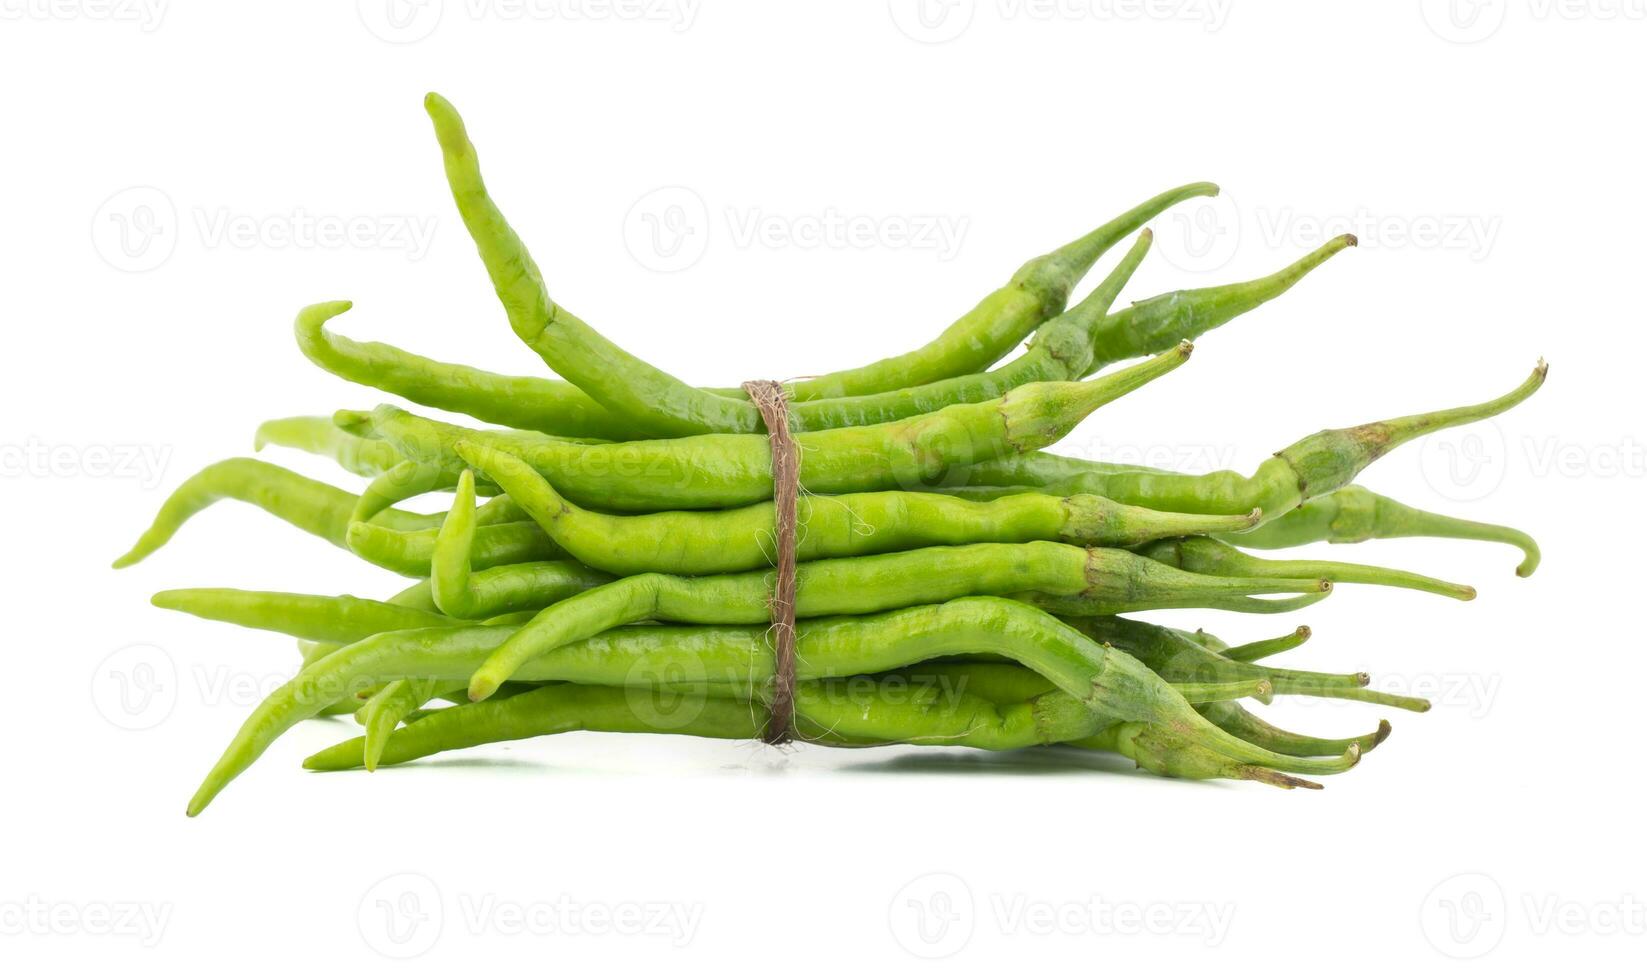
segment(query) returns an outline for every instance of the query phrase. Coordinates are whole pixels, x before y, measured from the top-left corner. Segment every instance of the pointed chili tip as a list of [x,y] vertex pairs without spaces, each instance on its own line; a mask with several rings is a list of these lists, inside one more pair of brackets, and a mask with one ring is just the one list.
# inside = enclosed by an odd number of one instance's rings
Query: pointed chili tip
[[344,299],[339,299],[311,304],[300,309],[299,318],[318,314],[325,313],[325,318],[329,319],[333,316],[352,310],[353,305],[352,300]]
[[1278,788],[1290,790],[1295,789],[1306,789],[1319,790],[1323,788],[1322,784],[1288,773],[1258,765],[1241,766],[1241,771],[1244,778],[1253,779]]
[[358,434],[372,426],[373,413],[356,410],[338,410],[333,413],[332,420],[333,424],[344,431]]
[[1263,783],[1267,785],[1286,790],[1301,788],[1318,790],[1323,788],[1321,784],[1289,774],[1265,767],[1253,765],[1241,767],[1239,771],[1240,777]]
[[1153,242],[1154,235],[1152,229],[1145,227],[1139,234],[1137,240],[1137,244],[1142,245],[1147,245]]
[[1375,748],[1380,745],[1388,738],[1394,728],[1388,720],[1381,719],[1377,729],[1373,736],[1372,745]]
[[445,151],[461,155],[468,149],[468,139],[462,118],[450,101],[437,93],[431,92],[424,97],[424,110],[434,124],[438,142]]

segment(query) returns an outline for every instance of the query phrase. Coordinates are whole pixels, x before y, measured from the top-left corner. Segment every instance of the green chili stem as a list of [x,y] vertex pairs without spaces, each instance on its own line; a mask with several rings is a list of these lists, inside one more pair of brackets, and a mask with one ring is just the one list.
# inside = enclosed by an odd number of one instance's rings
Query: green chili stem
[[1273,751],[1291,755],[1340,757],[1354,745],[1364,754],[1371,751],[1387,739],[1392,729],[1389,721],[1381,721],[1375,732],[1349,739],[1328,739],[1296,734],[1273,726],[1231,700],[1197,705],[1197,711],[1229,733],[1246,741]]
[[1530,576],[1541,561],[1538,545],[1529,535],[1517,529],[1426,512],[1353,485],[1304,503],[1301,508],[1249,532],[1228,536],[1230,543],[1263,549],[1289,547],[1312,542],[1355,543],[1366,540],[1408,537],[1429,537],[1506,543],[1523,550],[1524,559],[1515,572],[1522,577]]
[[1312,634],[1311,628],[1304,624],[1288,635],[1227,648],[1218,652],[1227,659],[1247,663],[1253,663],[1268,657],[1295,649],[1301,646],[1311,638]]
[[1188,570],[1209,574],[1252,576],[1272,575],[1290,578],[1318,577],[1337,583],[1358,583],[1410,589],[1462,600],[1475,599],[1476,591],[1473,587],[1452,583],[1406,571],[1361,564],[1327,561],[1299,560],[1277,561],[1246,555],[1235,548],[1209,537],[1191,537],[1159,541],[1140,547],[1139,552],[1155,560]]

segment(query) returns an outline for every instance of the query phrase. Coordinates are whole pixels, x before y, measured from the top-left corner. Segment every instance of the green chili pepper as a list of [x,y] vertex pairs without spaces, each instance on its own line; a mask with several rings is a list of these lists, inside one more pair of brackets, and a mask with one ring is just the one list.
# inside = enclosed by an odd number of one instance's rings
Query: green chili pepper
[[1254,576],[1272,575],[1289,578],[1321,578],[1337,583],[1367,584],[1410,589],[1466,601],[1476,598],[1476,590],[1470,586],[1452,583],[1406,571],[1361,564],[1309,560],[1275,561],[1247,555],[1230,545],[1209,537],[1188,537],[1151,542],[1136,549],[1139,553],[1158,561],[1184,569],[1208,574]]
[[[203,589],[201,594],[186,598],[175,591],[168,607],[205,618],[257,628],[268,626],[277,632],[290,632],[279,615],[248,621],[242,617],[242,610],[248,606],[256,607],[257,602],[243,602],[232,595],[225,596],[225,601],[214,602],[204,598],[211,593]],[[441,612],[434,604],[429,586],[426,580],[403,590],[385,601],[389,604],[433,614]],[[355,640],[330,642],[299,638],[297,645],[302,656],[302,662],[305,666]],[[345,618],[353,596],[338,596],[331,611],[336,618]],[[262,604],[277,603],[292,596],[284,593],[257,593]],[[312,602],[315,596],[298,596],[295,601],[300,604]],[[231,593],[235,590],[209,590],[213,592]]]
[[[1496,416],[1525,400],[1543,384],[1548,368],[1541,360],[1528,379],[1510,393],[1489,402],[1316,433],[1282,450],[1248,476],[1226,470],[1197,476],[1144,467],[1089,462],[1041,453],[1003,454],[950,471],[956,487],[971,487],[971,492],[942,485],[933,488],[968,496],[989,497],[1030,489],[1063,494],[1088,492],[1133,505],[1174,512],[1236,514],[1261,509],[1265,523],[1279,519],[1307,501],[1347,488],[1358,473],[1393,449],[1423,435]],[[1424,524],[1420,534],[1442,534],[1448,519],[1437,519]],[[1239,540],[1262,540],[1262,525]],[[1299,537],[1315,533],[1300,526]],[[1319,530],[1320,518],[1312,518],[1312,527]]]
[[949,405],[978,402],[998,397],[1019,386],[1040,381],[1077,380],[1106,365],[1131,358],[1159,353],[1182,341],[1191,340],[1287,290],[1313,268],[1354,241],[1351,237],[1336,239],[1286,270],[1261,280],[1210,289],[1175,292],[1136,304],[1127,312],[1104,316],[1148,242],[1145,238],[1107,280],[1076,308],[1042,325],[1026,353],[989,373],[959,376],[869,396],[805,403],[792,406],[793,424],[801,431],[880,423],[935,411]]
[[[1129,655],[1088,641],[1080,632],[1026,606],[1003,599],[967,598],[935,606],[906,608],[874,617],[847,617],[807,623],[797,637],[798,676],[804,680],[893,669],[946,653],[975,650],[1005,655],[1030,665],[1073,699],[1073,706],[1109,719],[1171,725],[1191,741],[1251,763],[1306,773],[1341,771],[1355,759],[1333,763],[1271,754],[1234,738],[1203,719],[1167,683]],[[405,678],[460,678],[509,627],[475,627],[382,632],[309,665],[256,708],[189,803],[194,816],[234,777],[245,770],[283,732],[338,699],[332,693]],[[522,680],[558,680],[602,684],[652,677],[678,678],[677,683],[733,685],[755,698],[769,685],[774,668],[764,629],[640,627],[592,636],[523,672]]]
[[312,641],[336,643],[356,642],[378,632],[442,625],[455,626],[459,620],[479,621],[517,612],[534,612],[563,599],[612,581],[611,577],[571,562],[544,562],[510,565],[476,572],[470,577],[461,616],[438,613],[429,602],[430,585],[423,582],[386,602],[343,596],[322,596],[216,588],[171,590],[159,593],[152,600],[156,606],[250,628],[275,631]]
[[[419,578],[429,576],[439,533],[438,527],[399,531],[383,527],[375,521],[370,523],[356,522],[347,525],[346,542],[350,550],[371,563],[406,576]],[[474,568],[483,568],[556,561],[568,557],[538,525],[529,520],[478,526],[475,530],[471,560]]]
[[[1040,675],[1011,663],[960,663],[931,661],[887,676],[900,677],[908,686],[945,693],[962,692],[1003,704],[1033,699],[1057,690]],[[1354,747],[1363,755],[1387,739],[1392,727],[1384,720],[1375,732],[1352,739],[1322,739],[1288,733],[1261,720],[1230,699],[1197,703],[1195,710],[1231,734],[1266,749],[1288,755],[1342,757]],[[1113,739],[1102,739],[1095,747],[1090,740],[1076,740],[1072,746],[1114,749]],[[1173,687],[1182,693],[1184,686],[1174,680]],[[1167,775],[1188,775],[1175,769]]]
[[[747,400],[694,388],[627,353],[549,299],[535,263],[485,190],[474,149],[451,105],[433,95],[426,103],[442,146],[453,194],[516,333],[553,368],[618,416],[655,435],[676,436],[716,432],[743,433],[763,431],[761,416]],[[1096,336],[1106,312],[1148,246],[1147,236],[1087,302],[1042,326],[1029,352],[999,372],[961,377],[946,375],[923,386],[905,378],[894,390],[875,395],[819,400],[799,399],[791,407],[792,429],[807,431],[879,423],[934,411],[947,405],[988,400],[1027,382],[1079,379],[1094,364]],[[1185,338],[1162,339],[1160,330],[1182,325],[1191,329],[1191,336],[1222,323],[1296,281],[1295,277],[1225,294],[1221,303],[1202,295],[1166,297],[1111,333],[1110,359],[1128,355],[1128,342],[1140,342],[1150,352]],[[1336,239],[1313,264],[1354,242],[1353,238]],[[1139,323],[1153,311],[1168,315],[1146,328]]]
[[[388,600],[222,589],[172,589],[153,596],[155,606],[298,638],[303,666],[252,711],[188,803],[194,816],[298,721],[352,711],[365,734],[309,758],[311,769],[374,768],[452,749],[574,729],[682,733],[746,740],[768,732],[779,702],[785,731],[830,746],[943,745],[999,750],[1048,745],[1117,753],[1158,774],[1320,788],[1303,777],[1345,771],[1390,734],[1389,722],[1357,738],[1319,738],[1274,727],[1239,702],[1308,695],[1424,712],[1427,700],[1369,689],[1369,675],[1271,667],[1266,660],[1308,640],[1309,629],[1233,646],[1214,636],[1119,617],[1136,610],[1193,608],[1267,614],[1299,610],[1330,595],[1335,581],[1404,587],[1469,600],[1473,588],[1399,570],[1336,561],[1260,559],[1240,549],[1411,536],[1481,539],[1520,547],[1522,576],[1538,566],[1538,546],[1522,531],[1421,512],[1352,484],[1365,468],[1406,441],[1506,412],[1544,383],[1545,363],[1511,393],[1484,403],[1320,432],[1295,442],[1252,471],[1199,474],[1069,459],[1043,452],[1100,407],[1181,366],[1195,338],[1279,296],[1356,240],[1344,235],[1262,279],[1170,293],[1114,308],[1153,243],[1146,222],[1172,205],[1218,189],[1202,183],[1169,190],[1024,267],[936,339],[911,353],[788,385],[783,413],[795,445],[773,446],[764,421],[781,417],[740,389],[693,388],[617,345],[552,301],[533,258],[488,194],[461,118],[436,94],[427,99],[450,190],[514,333],[566,381],[502,376],[332,334],[327,325],[351,304],[321,303],[299,312],[294,333],[306,357],[336,375],[508,428],[482,429],[423,418],[395,407],[266,421],[255,441],[324,456],[369,482],[358,495],[253,459],[224,460],[184,481],[117,568],[143,560],[217,499],[241,499],[381,566],[421,579]],[[794,579],[773,587],[777,527],[772,459],[793,447],[800,474]],[[1072,290],[1110,249],[1136,232],[1137,239],[1091,293],[1069,308]],[[775,657],[774,610],[796,619],[792,665]],[[444,514],[413,514],[397,504],[451,490]],[[1152,354],[1152,358],[1086,381],[1101,366]]]
[[[937,545],[1055,540],[1076,544],[1127,547],[1163,537],[1234,530],[1257,523],[1258,514],[1237,516],[1162,514],[1085,495],[1062,498],[1030,493],[981,503],[933,494],[891,491],[830,496],[803,495],[798,501],[797,557],[802,561],[883,553]],[[772,564],[774,512],[771,502],[731,510],[666,512],[642,515],[609,515],[586,510],[566,500],[535,469],[509,453],[461,441],[454,448],[467,463],[491,476],[558,544],[583,563],[622,575],[653,571],[677,574],[708,574],[764,568]],[[448,544],[447,579],[457,583],[474,529],[455,503],[440,534]],[[459,482],[458,500],[473,495]],[[437,583],[444,565],[435,561]]]
[[1279,753],[1291,755],[1340,757],[1354,744],[1363,755],[1384,742],[1392,731],[1389,721],[1380,721],[1377,731],[1350,739],[1327,739],[1293,733],[1270,724],[1234,702],[1225,701],[1196,705],[1197,711],[1227,732],[1250,743]]
[[[1313,592],[1324,587],[1323,582],[1201,576],[1164,566],[1124,551],[1035,542],[1023,544],[982,544],[802,563],[797,572],[796,615],[802,617],[865,613],[971,595],[1038,593],[1072,598],[1073,606],[1089,614],[1216,603],[1220,598],[1264,594]],[[765,571],[689,578],[652,573],[630,576],[550,606],[491,655],[471,679],[470,698],[482,701],[528,662],[563,645],[623,624],[653,618],[692,623],[756,623],[768,621],[771,584]]]
[[[972,694],[981,686],[979,673],[1015,669],[984,665],[965,668],[972,673],[957,696],[907,698],[900,677],[873,678],[899,685],[887,693],[855,682],[802,682],[797,689],[796,734],[805,741],[842,748],[893,743],[955,745],[1001,750],[1060,743],[1079,745],[1083,739],[1105,743],[1097,746],[1126,753],[1138,742],[1148,749],[1132,757],[1170,776],[1254,779],[1286,788],[1319,788],[1318,784],[1230,758],[1182,736],[1137,734],[1166,726],[1133,724],[1123,745],[1091,734],[1119,727],[1061,691],[1051,690],[1013,702]],[[727,697],[705,698],[689,716],[665,727],[637,707],[634,691],[581,685],[556,685],[508,699],[460,706],[427,715],[389,736],[383,763],[402,763],[449,750],[577,730],[644,731],[730,739],[755,738],[768,722],[763,705]],[[305,768],[324,771],[360,767],[364,739],[357,738],[328,748],[304,761]],[[1353,763],[1360,749],[1352,746],[1343,755]],[[1341,771],[1346,762],[1326,766]]]
[[564,435],[624,439],[638,435],[634,425],[621,421],[570,383],[539,378],[500,375],[463,365],[438,362],[383,343],[354,341],[326,329],[327,321],[353,308],[349,301],[335,301],[306,307],[296,318],[294,330],[300,350],[315,364],[340,377],[402,396],[422,405],[461,413],[485,422]]
[[[1252,614],[1269,615],[1295,612],[1328,598],[1332,591],[1332,583],[1325,580],[1298,580],[1287,583],[1300,594],[1283,599],[1267,599],[1244,595],[1220,596],[1205,595],[1195,598],[1186,595],[1176,600],[1169,596],[1162,597],[1155,609],[1200,608]],[[1105,600],[1081,595],[1061,595],[1038,591],[1013,593],[1014,598],[1060,616],[1079,617],[1110,614],[1123,611]],[[1283,580],[1269,580],[1274,584]],[[1252,580],[1254,584],[1263,580]]]
[[296,449],[332,459],[349,472],[360,476],[375,477],[390,471],[405,460],[394,448],[380,440],[365,438],[343,430],[329,417],[300,416],[266,421],[257,428],[254,449],[259,452],[270,445]]
[[1234,543],[1257,548],[1282,548],[1310,542],[1355,543],[1363,540],[1409,537],[1432,537],[1505,543],[1521,549],[1525,557],[1515,572],[1522,577],[1531,576],[1540,562],[1540,551],[1535,541],[1524,532],[1511,528],[1424,512],[1354,485],[1308,502],[1283,519],[1228,539]]
[[[348,520],[357,500],[353,494],[263,461],[250,458],[235,458],[211,464],[184,482],[163,504],[152,524],[127,553],[114,562],[115,569],[135,564],[165,545],[191,517],[224,498],[250,503],[296,527],[340,547],[347,547]],[[441,518],[389,510],[376,515],[376,527],[383,532],[435,527]]]
[[362,763],[367,771],[376,770],[388,740],[400,721],[424,704],[443,693],[461,695],[461,687],[454,689],[435,680],[421,679],[400,679],[385,685],[360,707],[354,716],[364,730],[362,749]]
[[[1073,288],[1113,245],[1142,228],[1147,222],[1174,205],[1196,197],[1217,195],[1217,185],[1197,182],[1161,193],[1064,247],[1026,263],[1006,286],[995,292],[923,348],[859,368],[814,377],[793,383],[791,398],[797,402],[870,395],[982,371],[1005,356],[1039,324],[1061,312]],[[1184,338],[1174,336],[1167,347]]]
[[[1024,385],[1039,382],[1079,380],[1092,372],[1094,338],[1105,322],[1106,314],[1146,253],[1153,238],[1147,229],[1113,272],[1083,302],[1039,326],[1028,349],[1014,360],[992,371],[944,378],[921,385],[908,385],[876,394],[793,403],[789,408],[791,428],[796,431],[814,431],[850,426],[874,425],[935,412],[952,405],[995,400]],[[762,431],[758,419],[752,428],[726,431]],[[1179,337],[1166,344],[1167,349],[1189,337]]]
[[[459,441],[510,452],[553,478],[558,491],[581,504],[615,510],[699,509],[740,506],[772,499],[771,449],[766,436],[720,434],[614,444],[582,445],[543,436],[471,429],[421,418],[389,405],[370,413],[338,413],[348,425],[366,425],[412,459],[450,474],[452,487],[464,465],[454,450]],[[1182,365],[1193,348],[1184,343],[1171,352],[1090,381],[1028,384],[995,401],[953,406],[931,414],[888,424],[798,434],[802,484],[813,493],[839,493],[921,487],[940,479],[950,467],[1052,444],[1097,408]]]
[[1242,679],[1268,679],[1277,695],[1331,698],[1383,705],[1418,712],[1430,709],[1428,700],[1366,689],[1371,679],[1364,673],[1337,675],[1264,667],[1230,659],[1193,642],[1176,631],[1120,617],[1088,617],[1070,621],[1092,639],[1122,648],[1174,683],[1196,680],[1227,681]]
[[375,478],[359,496],[350,516],[350,523],[363,523],[397,504],[424,494],[452,487],[453,478],[446,469],[436,464],[411,460],[404,460]]
[[210,588],[162,591],[151,598],[155,606],[256,629],[276,631],[307,640],[330,643],[351,643],[385,631],[460,625],[455,619],[400,604],[359,598],[351,596],[325,597],[286,593],[251,592],[233,589]]
[[[653,435],[676,436],[719,432],[750,433],[763,431],[759,413],[746,399],[693,388],[616,346],[549,298],[535,262],[486,191],[476,153],[453,106],[433,92],[424,100],[441,146],[446,174],[457,208],[478,249],[513,329],[550,367],[616,415]],[[1061,251],[1027,265],[1006,289],[986,300],[974,314],[983,323],[969,323],[940,339],[941,347],[961,350],[980,367],[1005,353],[1038,323],[1062,308],[1074,283],[1115,242],[1179,200],[1217,191],[1210,185],[1191,185],[1162,195]],[[851,377],[836,375],[821,379],[795,400],[803,404],[825,391],[849,396],[866,384],[878,390],[918,383],[911,364],[880,362]],[[956,365],[934,363],[929,380],[951,376]],[[980,327],[999,338],[975,336]],[[945,361],[922,354],[917,360]]]
[[1330,240],[1284,269],[1254,280],[1198,289],[1178,290],[1143,300],[1109,315],[1096,332],[1090,357],[1092,369],[1163,350],[1180,340],[1196,338],[1284,294],[1315,269],[1340,252],[1359,243],[1354,235],[1343,235]]
[[[296,331],[301,347],[315,363],[343,377],[406,397],[419,404],[460,412],[486,422],[559,435],[630,439],[649,434],[621,421],[572,385],[548,379],[495,375],[475,368],[433,361],[384,344],[356,342],[327,330],[327,321],[351,308],[347,301],[308,306],[297,318]],[[1138,302],[1104,317],[1092,330],[1093,346],[1083,357],[1086,372],[1119,361],[1158,353],[1185,339],[1193,339],[1282,294],[1328,258],[1354,243],[1352,235],[1333,240],[1281,271],[1256,280],[1201,289],[1175,291]],[[820,394],[820,385],[833,385],[828,376],[793,383],[791,395],[798,429],[830,428],[852,421],[887,421],[919,409],[985,397],[978,381],[961,378],[988,366],[1007,352],[1007,348],[979,363],[929,379],[913,368],[881,389]],[[747,397],[741,389],[706,389],[716,394],[739,399]],[[955,378],[959,390],[947,391],[937,383]],[[825,398],[830,403],[814,410],[804,403]],[[903,364],[904,358],[893,358],[888,364]],[[845,396],[878,396],[856,400]]]

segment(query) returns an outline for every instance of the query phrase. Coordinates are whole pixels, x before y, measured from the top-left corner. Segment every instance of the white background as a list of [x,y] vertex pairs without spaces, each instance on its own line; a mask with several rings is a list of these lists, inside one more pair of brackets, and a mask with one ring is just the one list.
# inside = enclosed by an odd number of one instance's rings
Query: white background
[[[374,970],[400,955],[417,976],[509,968],[511,974],[825,975],[893,968],[913,976],[1052,970],[1371,976],[1397,969],[1618,974],[1644,956],[1640,784],[1642,411],[1640,92],[1647,25],[1641,0],[1346,3],[963,0],[853,4],[493,2],[227,4],[0,1],[0,76],[6,95],[0,241],[7,638],[14,679],[0,723],[7,769],[0,856],[0,955],[12,976],[119,969],[143,976]],[[1363,482],[1413,504],[1530,527],[1549,556],[1538,576],[1518,581],[1506,547],[1387,541],[1321,553],[1409,566],[1480,586],[1475,603],[1349,586],[1302,618],[1168,617],[1246,641],[1310,622],[1318,638],[1285,663],[1372,672],[1379,687],[1433,693],[1438,704],[1321,793],[1165,781],[1058,754],[912,750],[863,754],[605,735],[564,736],[376,774],[306,775],[301,757],[351,733],[345,722],[305,723],[193,822],[182,804],[262,689],[294,668],[291,642],[152,610],[151,591],[199,584],[385,596],[398,581],[240,504],[215,507],[135,570],[107,569],[176,484],[210,460],[245,453],[260,419],[375,404],[379,395],[319,373],[296,350],[287,324],[303,303],[353,298],[339,331],[500,370],[541,370],[506,327],[448,199],[420,96],[433,87],[464,110],[493,188],[565,303],[621,343],[703,384],[818,373],[916,346],[1034,256],[1164,187],[1209,178],[1227,189],[1215,207],[1175,211],[1128,296],[1265,274],[1343,229],[1363,239],[1281,301],[1204,339],[1187,368],[1096,415],[1062,447],[1070,453],[1244,471],[1309,430],[1492,397],[1519,382],[1540,355],[1554,366],[1546,390],[1501,421],[1393,454]],[[1326,735],[1366,731],[1380,713],[1350,705],[1277,705],[1270,717]],[[160,692],[133,715],[110,698],[121,673]],[[639,912],[673,931],[635,936],[599,922]],[[869,230],[845,244],[807,238],[836,217]],[[270,459],[354,486],[316,460],[271,452]],[[344,243],[306,235],[315,220],[356,229]]]

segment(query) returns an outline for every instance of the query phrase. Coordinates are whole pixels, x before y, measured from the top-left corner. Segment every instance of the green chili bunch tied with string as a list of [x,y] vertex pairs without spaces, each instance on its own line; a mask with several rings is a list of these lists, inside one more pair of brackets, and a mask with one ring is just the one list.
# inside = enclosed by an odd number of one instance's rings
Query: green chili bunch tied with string
[[[1344,235],[1260,279],[1192,288],[1117,305],[1153,242],[1146,223],[1172,207],[1219,190],[1202,182],[1165,191],[1022,267],[923,347],[782,386],[799,472],[793,594],[773,595],[777,528],[772,437],[743,387],[695,387],[619,347],[550,296],[538,267],[488,192],[463,121],[442,97],[426,98],[453,198],[514,334],[558,377],[505,376],[339,335],[330,326],[351,304],[322,302],[299,312],[294,333],[304,356],[327,372],[445,415],[392,404],[271,420],[257,427],[256,448],[282,447],[328,458],[364,483],[346,490],[254,457],[220,461],[182,483],[117,567],[133,565],[163,546],[195,514],[222,499],[242,500],[413,583],[385,599],[202,587],[160,592],[155,606],[297,638],[302,659],[232,738],[187,806],[193,816],[301,720],[352,713],[362,733],[307,758],[310,770],[373,769],[466,748],[570,731],[639,732],[749,741],[773,729],[825,747],[945,746],[987,750],[1056,746],[1078,767],[1084,753],[1116,753],[1159,775],[1319,788],[1313,777],[1346,771],[1391,732],[1386,720],[1359,737],[1325,737],[1285,731],[1246,704],[1300,696],[1423,712],[1426,701],[1373,688],[1370,676],[1273,666],[1269,659],[1304,644],[1307,626],[1233,643],[1155,621],[1166,610],[1285,614],[1328,598],[1335,584],[1380,586],[1468,601],[1474,588],[1414,572],[1312,556],[1262,557],[1253,551],[1411,536],[1501,542],[1520,549],[1523,577],[1539,563],[1534,539],[1513,528],[1426,512],[1356,484],[1369,465],[1410,440],[1501,414],[1539,389],[1546,367],[1494,400],[1303,435],[1247,472],[1184,473],[1072,458],[1049,451],[1093,412],[1186,364],[1193,340],[1279,297],[1355,239]],[[796,619],[791,673],[774,658],[774,603],[788,603]],[[1114,247],[1131,242],[1096,286],[1072,303],[1080,283]],[[409,500],[447,494],[444,512],[407,509]]]

